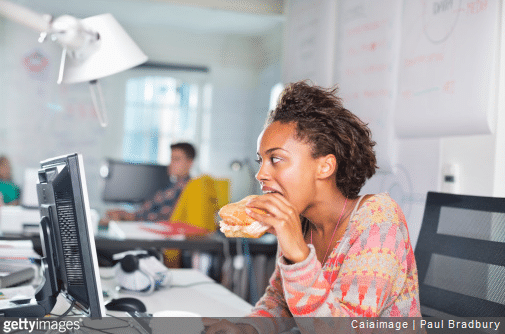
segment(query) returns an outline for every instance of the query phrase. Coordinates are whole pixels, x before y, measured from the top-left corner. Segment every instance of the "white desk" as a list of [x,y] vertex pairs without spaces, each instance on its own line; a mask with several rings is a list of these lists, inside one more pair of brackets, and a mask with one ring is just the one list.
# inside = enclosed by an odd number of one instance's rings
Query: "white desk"
[[[199,314],[203,317],[242,317],[250,313],[253,306],[221,285],[199,271],[192,269],[171,269],[171,273],[173,274],[172,287],[163,288],[154,292],[150,295],[129,292],[122,290],[118,292],[117,298],[126,297],[132,297],[137,298],[143,302],[146,306],[148,314],[166,310],[181,311],[187,311]],[[102,288],[105,290],[113,290],[116,283],[115,280],[102,280]],[[103,277],[109,277],[113,274],[111,268],[102,268],[101,273]],[[203,283],[199,284],[192,285],[195,283]]]

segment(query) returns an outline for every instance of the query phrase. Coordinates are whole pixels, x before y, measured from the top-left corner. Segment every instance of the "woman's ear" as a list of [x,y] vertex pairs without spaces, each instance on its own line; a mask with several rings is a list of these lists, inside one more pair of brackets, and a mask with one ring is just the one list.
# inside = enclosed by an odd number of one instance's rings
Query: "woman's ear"
[[323,179],[327,178],[331,176],[335,173],[338,166],[335,155],[331,154],[327,154],[329,155],[323,156],[318,158],[318,178]]

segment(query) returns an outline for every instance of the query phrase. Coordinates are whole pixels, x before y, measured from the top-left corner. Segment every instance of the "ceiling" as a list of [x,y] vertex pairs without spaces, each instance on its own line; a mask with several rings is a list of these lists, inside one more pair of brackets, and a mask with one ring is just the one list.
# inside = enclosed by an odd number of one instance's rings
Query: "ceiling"
[[[251,35],[259,35],[279,26],[285,21],[282,12],[283,0],[206,0],[209,5],[204,5],[202,0],[181,0],[177,1],[161,0],[25,0],[10,0],[42,14],[50,14],[55,17],[65,14],[69,14],[78,18],[83,18],[99,14],[110,13],[123,25],[144,26],[164,26],[171,28],[189,30],[194,32]],[[231,5],[236,2],[237,6]]]

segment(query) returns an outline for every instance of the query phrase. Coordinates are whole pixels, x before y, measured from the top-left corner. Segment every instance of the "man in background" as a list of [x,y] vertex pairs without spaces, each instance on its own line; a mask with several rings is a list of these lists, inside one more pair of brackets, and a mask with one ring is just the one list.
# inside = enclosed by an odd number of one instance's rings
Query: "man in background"
[[10,205],[18,205],[19,203],[20,190],[18,186],[13,183],[11,173],[11,168],[9,160],[6,156],[0,156],[0,197],[1,195],[0,202]]
[[190,180],[189,174],[196,156],[196,151],[193,145],[185,142],[171,144],[171,162],[167,169],[170,179],[169,185],[165,188],[157,192],[152,198],[147,200],[135,212],[130,212],[120,209],[106,211],[105,218],[100,221],[100,225],[107,225],[109,221],[168,221],[170,218],[181,194],[187,184]]

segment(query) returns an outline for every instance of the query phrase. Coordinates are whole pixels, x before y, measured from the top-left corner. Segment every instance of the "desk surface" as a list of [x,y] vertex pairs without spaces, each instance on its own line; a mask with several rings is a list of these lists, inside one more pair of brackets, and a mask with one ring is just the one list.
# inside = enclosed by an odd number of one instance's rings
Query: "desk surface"
[[[95,243],[98,251],[106,250],[112,253],[117,253],[135,248],[142,248],[146,249],[153,248],[174,248],[184,250],[197,250],[207,252],[213,252],[223,254],[224,250],[224,243],[228,241],[230,254],[234,256],[237,252],[236,248],[237,240],[236,238],[226,240],[218,236],[212,235],[207,236],[195,237],[189,237],[183,240],[169,239],[158,239],[154,240],[136,239],[129,239],[121,240],[99,237],[95,237]],[[277,247],[277,242],[270,239],[247,239],[250,253],[259,253],[272,256],[276,255]]]
[[[99,253],[102,251],[108,253],[113,254],[137,248],[149,249],[150,248],[174,248],[182,250],[194,250],[206,252],[213,252],[224,255],[226,246],[228,245],[230,254],[233,255],[237,254],[237,245],[243,238],[226,238],[221,232],[217,232],[202,236],[192,236],[181,239],[162,238],[158,237],[151,239],[146,238],[145,235],[140,238],[135,238],[135,235],[131,235],[124,239],[118,239],[107,237],[102,233],[99,232],[95,234],[95,244]],[[263,254],[269,256],[275,256],[277,251],[277,240],[275,236],[271,234],[266,234],[260,238],[252,238],[244,239],[247,243],[249,250],[252,254]],[[42,256],[42,246],[39,234],[32,235],[10,234],[0,234],[0,240],[31,240],[35,251]]]
[[[97,249],[107,249],[110,251],[114,250],[117,252],[132,249],[132,247],[148,248],[152,247],[157,248],[175,248],[183,250],[196,250],[208,252],[223,253],[225,245],[229,245],[229,250],[232,255],[236,254],[236,250],[237,238],[227,238],[221,233],[217,231],[213,233],[201,236],[187,236],[186,238],[166,237],[157,233],[146,231],[142,226],[153,223],[131,222],[122,222],[114,225],[116,230],[120,232],[112,233],[113,237],[108,236],[110,232],[102,233],[98,233],[95,239]],[[276,255],[277,247],[277,240],[272,234],[267,234],[262,237],[255,239],[246,239],[251,253],[259,253],[272,256]],[[113,236],[117,233],[122,237]]]
[[[122,240],[104,237],[99,234],[95,235],[95,243],[98,253],[113,254],[137,248],[147,249],[152,248],[174,248],[184,250],[195,250],[220,254],[224,254],[225,244],[227,243],[229,247],[229,251],[231,255],[237,254],[237,242],[241,238],[227,238],[217,232],[204,236],[200,236],[188,237],[183,240],[171,239],[167,238],[163,239],[158,238],[150,240],[130,238]],[[269,256],[275,256],[277,249],[277,239],[272,235],[266,234],[262,238],[254,239],[246,239],[249,250],[252,254],[263,254]],[[15,235],[4,235],[0,236],[0,240],[24,240],[28,239],[32,240],[35,251],[42,255],[40,236],[36,235],[26,236],[17,234]]]
[[[173,276],[172,286],[160,289],[150,295],[146,295],[122,290],[119,291],[116,298],[127,297],[133,297],[143,301],[149,313],[154,313],[167,310],[176,311],[186,311],[196,313],[204,317],[241,317],[247,315],[251,310],[253,306],[207,276],[194,269],[172,269],[171,272]],[[114,289],[116,284],[115,280],[106,280],[102,279],[102,287],[105,291]],[[102,277],[111,277],[112,273],[112,268],[101,268],[101,273]]]

